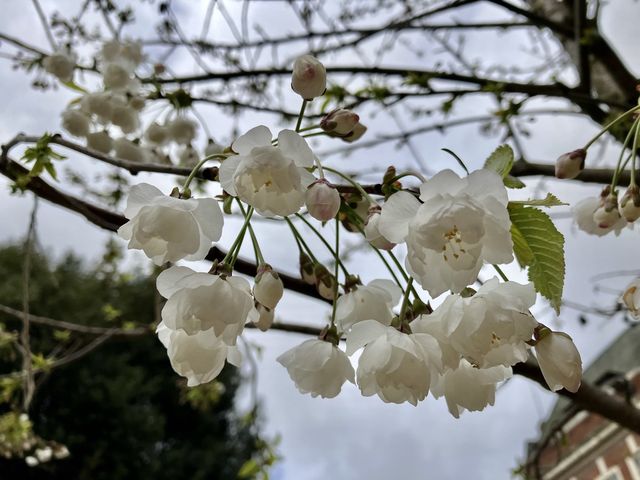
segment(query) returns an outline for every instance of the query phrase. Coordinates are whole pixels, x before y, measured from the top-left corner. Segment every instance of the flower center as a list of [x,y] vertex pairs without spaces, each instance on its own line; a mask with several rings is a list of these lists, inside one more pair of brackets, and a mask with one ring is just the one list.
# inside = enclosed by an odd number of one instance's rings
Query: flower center
[[458,260],[460,256],[467,253],[466,249],[463,246],[463,240],[460,231],[455,224],[453,228],[443,234],[444,239],[444,243],[442,247],[442,253],[443,257],[446,262]]

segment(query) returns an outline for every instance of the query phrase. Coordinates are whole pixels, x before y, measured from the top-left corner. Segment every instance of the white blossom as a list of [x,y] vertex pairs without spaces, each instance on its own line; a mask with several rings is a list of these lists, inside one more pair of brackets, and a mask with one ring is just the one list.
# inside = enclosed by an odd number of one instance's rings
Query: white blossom
[[239,367],[239,353],[235,347],[230,347],[223,341],[215,335],[213,329],[198,332],[193,335],[188,335],[183,331],[169,329],[162,321],[158,326],[156,331],[161,342],[165,346],[172,367],[176,373],[188,379],[187,386],[192,387],[209,382],[216,378],[222,370],[226,361]]
[[258,126],[241,136],[233,143],[232,148],[238,155],[227,158],[222,162],[219,172],[220,182],[225,191],[253,206],[260,215],[271,216],[279,215],[287,216],[297,212],[304,203],[306,187],[316,179],[305,169],[314,165],[314,155],[302,136],[290,130],[284,130],[279,133],[277,146],[271,146],[271,131],[266,126]]
[[112,97],[109,93],[101,92],[95,92],[93,93],[89,93],[83,96],[80,105],[83,112],[92,115],[96,115],[101,123],[105,124],[110,123],[113,112],[114,103]]
[[132,84],[132,76],[130,70],[120,63],[109,63],[102,66],[101,71],[103,77],[103,81],[106,89],[115,90],[126,90]]
[[115,151],[115,156],[118,158],[135,162],[142,163],[147,160],[147,151],[143,149],[140,145],[123,137],[114,140],[113,146]]
[[139,127],[139,117],[137,111],[127,105],[114,105],[111,114],[111,122],[116,126],[120,127],[120,128],[124,134],[134,133]]
[[102,153],[106,154],[110,153],[114,146],[114,142],[108,132],[104,131],[97,132],[89,133],[86,136],[87,143],[87,147]]
[[258,314],[256,318],[252,320],[253,324],[260,330],[264,332],[270,329],[273,324],[275,317],[275,311],[266,307],[263,305],[258,303],[256,306],[257,314]]
[[188,145],[195,139],[197,132],[197,124],[192,120],[185,117],[178,117],[166,125],[169,132],[169,136],[177,143],[183,145]]
[[630,185],[621,199],[619,205],[619,210],[620,214],[626,221],[631,223],[636,221],[640,216],[640,190],[637,185]]
[[450,295],[432,314],[420,316],[410,324],[412,331],[431,334],[441,342],[447,344],[460,355],[475,365],[484,368],[500,365],[509,366],[526,360],[528,356],[528,346],[526,342],[531,340],[538,323],[529,312],[529,308],[535,303],[536,295],[533,284],[522,285],[515,282],[500,282],[496,277],[484,283],[473,296],[465,298],[459,295]]
[[393,317],[392,309],[400,300],[402,293],[401,289],[394,282],[384,279],[377,279],[370,282],[365,286],[359,284],[350,292],[339,297],[336,306],[336,321],[338,328],[342,331],[347,331],[356,323],[366,320],[375,320],[386,326],[390,325]]
[[587,233],[599,236],[603,236],[613,231],[617,236],[627,224],[627,220],[619,216],[616,222],[605,227],[601,227],[596,221],[593,214],[601,207],[601,199],[594,197],[589,197],[577,203],[573,209],[574,218],[579,228],[583,231]]
[[170,330],[182,330],[188,335],[194,335],[202,331],[212,329],[215,334],[228,345],[234,345],[246,322],[256,322],[258,313],[255,309],[249,283],[245,278],[197,272],[183,266],[173,266],[159,274],[156,283],[158,292],[167,299],[161,313],[162,321]]
[[326,89],[326,70],[323,64],[313,56],[309,55],[302,55],[295,60],[293,68],[292,79],[291,85],[293,90],[305,100],[311,100],[316,97],[323,95]]
[[147,128],[144,136],[145,140],[154,145],[158,146],[162,146],[166,144],[170,138],[169,131],[167,127],[159,124],[156,122],[152,122]]
[[428,334],[404,334],[392,327],[388,327],[374,320],[365,320],[354,325],[347,335],[347,354],[351,355],[364,346],[364,349],[359,359],[356,375],[359,388],[364,396],[378,395],[386,403],[399,403],[408,402],[414,405],[425,398],[428,393],[432,373],[441,370],[441,353],[437,341]]
[[324,179],[319,179],[309,186],[305,193],[305,204],[311,216],[320,221],[325,222],[335,218],[340,208],[341,200],[340,194],[334,186]]
[[217,201],[211,198],[197,199],[180,199],[166,196],[154,186],[144,183],[131,187],[124,215],[130,220],[118,230],[118,234],[129,242],[128,249],[140,249],[158,265],[168,262],[175,262],[181,259],[194,260],[203,260],[212,244],[220,239],[223,226],[223,216]]
[[496,385],[512,376],[512,368],[499,365],[488,368],[476,368],[467,361],[461,358],[459,366],[455,369],[447,371],[442,375],[434,380],[432,387],[432,394],[437,398],[444,396],[450,413],[458,419],[463,410],[474,411],[481,411],[488,405],[493,405],[495,401]]
[[456,294],[475,281],[483,262],[499,264],[512,262],[513,258],[510,230],[511,224],[507,208],[507,193],[500,176],[491,170],[478,170],[463,179],[450,170],[443,170],[420,186],[420,202],[410,193],[403,191],[393,194],[382,208],[378,229],[383,236],[393,243],[407,242],[407,266],[418,282],[434,297],[449,289]]
[[84,137],[89,133],[90,123],[90,119],[83,113],[79,110],[75,109],[66,109],[62,114],[62,127],[72,135],[78,137]]
[[60,50],[44,58],[42,65],[47,72],[53,75],[63,82],[69,82],[73,80],[73,76],[75,65],[75,57],[69,52]]
[[48,446],[44,446],[46,447],[36,449],[34,453],[40,463],[44,463],[48,462],[52,459],[53,455],[53,450]]
[[304,394],[309,393],[314,397],[332,398],[338,395],[345,381],[355,382],[353,368],[346,354],[331,342],[315,339],[310,339],[278,356],[277,361],[286,368],[290,377],[294,382],[299,391]]
[[553,391],[557,391],[564,388],[571,392],[575,393],[580,386],[582,375],[582,363],[580,355],[570,336],[562,332],[543,331],[535,346],[535,349],[539,365],[545,380],[549,387]]
[[188,145],[182,149],[179,155],[179,164],[182,166],[191,167],[191,168],[195,167],[200,159],[198,152],[190,145]]

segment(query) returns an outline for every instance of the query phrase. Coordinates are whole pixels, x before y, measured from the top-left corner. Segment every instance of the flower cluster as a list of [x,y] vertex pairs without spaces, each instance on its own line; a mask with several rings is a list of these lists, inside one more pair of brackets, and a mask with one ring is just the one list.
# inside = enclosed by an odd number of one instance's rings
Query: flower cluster
[[[137,42],[112,40],[103,45],[97,60],[98,71],[102,79],[101,89],[93,92],[85,91],[82,97],[73,102],[62,114],[62,127],[73,136],[85,139],[87,147],[105,155],[113,154],[120,159],[141,163],[176,163],[192,168],[201,156],[193,144],[198,132],[197,124],[193,119],[179,112],[172,117],[168,115],[163,122],[154,121],[144,128],[141,116],[146,106],[148,94],[135,73],[145,59],[141,44]],[[75,65],[75,55],[61,50],[45,58],[43,64],[44,69],[65,83],[72,82]],[[210,139],[204,150],[205,155],[220,154],[223,148]]]
[[[275,311],[285,292],[280,275],[265,261],[251,223],[253,213],[278,220],[284,217],[298,244],[302,281],[315,286],[318,295],[334,303],[330,321],[317,338],[306,341],[277,357],[300,392],[331,399],[339,394],[345,382],[355,383],[364,397],[376,395],[385,402],[417,404],[431,394],[445,398],[451,413],[457,417],[465,410],[476,411],[494,403],[497,384],[511,377],[514,364],[527,361],[533,346],[549,388],[576,391],[581,379],[581,359],[570,338],[538,323],[529,311],[536,301],[535,285],[490,279],[476,291],[472,288],[483,265],[510,263],[514,256],[507,193],[501,173],[484,168],[462,177],[446,169],[420,184],[419,190],[402,189],[392,168],[388,183],[396,185],[380,205],[355,180],[351,186],[363,196],[355,206],[347,193],[325,178],[323,166],[305,139],[305,132],[353,141],[366,131],[357,114],[340,108],[328,113],[318,125],[301,128],[305,105],[326,91],[326,70],[318,60],[306,54],[295,61],[291,88],[302,97],[302,109],[295,130],[283,129],[276,136],[263,124],[238,137],[221,157],[218,179],[224,191],[225,211],[236,201],[245,220],[224,259],[215,261],[208,274],[180,265],[168,266],[157,278],[157,291],[166,299],[157,332],[174,370],[193,386],[213,380],[228,363],[240,365],[238,339],[248,325],[264,331],[274,326]],[[131,249],[139,249],[157,265],[205,259],[213,243],[221,238],[224,220],[217,198],[192,198],[188,185],[204,162],[195,153],[190,163],[196,164],[182,188],[167,195],[147,183],[132,187],[125,212],[128,221],[117,231]],[[376,279],[363,286],[358,276],[350,274],[338,255],[340,222],[352,231],[360,232],[373,248],[389,251],[404,282],[390,269],[395,280]],[[130,89],[139,87],[133,71],[144,57],[133,45],[109,43],[104,47],[102,69],[106,92],[98,95],[134,97]],[[336,219],[336,250],[322,237],[324,243],[334,255],[335,269],[333,273],[318,260],[288,216],[301,215],[304,206],[309,216],[323,223]],[[183,117],[166,124],[152,123],[143,139],[159,148],[171,141],[189,146],[196,134],[195,126]],[[257,262],[254,283],[231,274],[247,231],[251,237]],[[413,280],[433,298],[451,292],[435,310],[422,301]],[[69,127],[77,122],[74,116],[89,116],[81,107],[67,112]],[[406,271],[391,251],[406,248]],[[93,97],[86,96],[79,105],[91,103]],[[345,270],[342,283],[338,268]]]

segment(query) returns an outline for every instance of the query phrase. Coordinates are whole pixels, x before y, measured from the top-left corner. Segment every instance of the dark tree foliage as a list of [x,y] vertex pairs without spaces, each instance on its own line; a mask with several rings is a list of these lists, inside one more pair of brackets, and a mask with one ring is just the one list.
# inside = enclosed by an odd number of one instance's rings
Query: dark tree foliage
[[[153,334],[113,338],[83,359],[41,375],[30,414],[36,433],[43,438],[65,444],[72,454],[66,459],[52,461],[34,468],[28,467],[23,460],[0,460],[0,479],[85,479],[89,480],[146,479],[219,479],[236,478],[238,470],[254,454],[258,440],[256,423],[239,417],[232,406],[241,379],[234,367],[226,368],[215,387],[202,394],[198,403],[170,367],[165,351]],[[151,325],[154,320],[153,280],[144,276],[117,275],[100,268],[87,271],[76,257],[68,256],[59,265],[52,265],[44,255],[34,254],[30,287],[31,313],[88,325],[107,325],[106,317],[114,327],[134,322],[137,327]],[[0,303],[20,309],[22,252],[17,246],[0,249]],[[61,341],[53,339],[51,327],[33,325],[33,352],[47,355]],[[15,370],[18,365],[5,356],[1,363],[3,372]],[[19,326],[15,319],[0,315],[8,330]],[[78,340],[76,334],[65,342],[69,345]]]

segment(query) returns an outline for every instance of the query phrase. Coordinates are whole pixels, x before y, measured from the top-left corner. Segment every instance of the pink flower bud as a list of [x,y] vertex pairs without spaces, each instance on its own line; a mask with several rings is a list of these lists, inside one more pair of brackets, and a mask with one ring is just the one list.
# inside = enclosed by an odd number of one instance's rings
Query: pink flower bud
[[367,127],[362,124],[358,122],[349,134],[343,137],[342,139],[347,142],[350,143],[354,142],[361,138],[367,130]]
[[619,204],[619,211],[621,216],[630,223],[636,221],[640,216],[640,189],[635,185],[628,187]]
[[312,184],[307,190],[305,196],[305,203],[311,216],[316,219],[324,222],[333,219],[337,214],[339,210],[341,201],[339,193],[335,187],[325,179],[319,179]]
[[293,90],[305,100],[313,100],[313,98],[323,95],[326,89],[326,71],[324,65],[314,57],[310,55],[302,55],[296,59],[294,64],[291,85]]
[[578,176],[584,168],[586,155],[587,151],[581,148],[564,154],[557,159],[555,169],[555,176],[560,179],[572,179]]
[[355,113],[345,109],[338,109],[329,113],[321,120],[320,125],[323,130],[340,136],[350,134],[359,121],[359,116]]
[[278,273],[273,271],[271,265],[263,264],[258,269],[258,274],[255,279],[255,283],[253,291],[255,300],[260,304],[270,309],[274,309],[282,297],[284,292],[284,288],[282,280],[279,277]]

